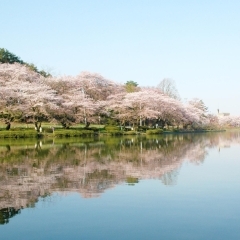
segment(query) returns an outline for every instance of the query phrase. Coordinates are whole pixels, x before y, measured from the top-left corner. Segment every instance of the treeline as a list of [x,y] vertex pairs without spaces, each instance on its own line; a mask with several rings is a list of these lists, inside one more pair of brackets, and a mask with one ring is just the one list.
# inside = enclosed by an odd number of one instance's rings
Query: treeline
[[68,128],[74,124],[84,123],[87,129],[91,123],[123,126],[127,126],[133,129],[139,128],[144,129],[149,127],[162,128],[170,126],[177,128],[191,129],[195,130],[197,129],[216,128],[220,127],[229,120],[232,125],[239,125],[239,118],[219,118],[217,115],[207,114],[207,108],[201,99],[193,99],[185,103],[181,101],[176,89],[172,82],[166,78],[156,87],[140,87],[135,81],[129,81],[124,84],[120,84],[109,80],[100,75],[95,73],[83,72],[76,76],[68,76],[54,77],[50,75],[46,76],[31,68],[27,65],[16,61],[17,60],[13,55],[13,60],[6,63],[4,62],[0,64],[0,117],[4,120],[7,125],[7,129],[10,129],[12,121],[17,121],[29,123],[34,123],[37,131],[40,130],[42,121],[54,122],[61,123],[64,128]]

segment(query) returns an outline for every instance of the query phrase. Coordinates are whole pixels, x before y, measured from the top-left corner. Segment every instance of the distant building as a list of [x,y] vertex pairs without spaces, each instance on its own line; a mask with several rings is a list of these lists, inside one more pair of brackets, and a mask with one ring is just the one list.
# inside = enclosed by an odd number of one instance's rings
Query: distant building
[[221,113],[220,114],[219,109],[217,109],[218,113],[218,116],[230,116],[230,113]]
[[218,116],[230,116],[230,113],[218,113]]

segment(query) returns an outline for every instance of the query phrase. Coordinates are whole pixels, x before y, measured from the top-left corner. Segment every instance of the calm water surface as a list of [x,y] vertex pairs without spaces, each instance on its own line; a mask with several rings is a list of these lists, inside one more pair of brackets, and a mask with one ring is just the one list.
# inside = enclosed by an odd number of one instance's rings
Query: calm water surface
[[1,239],[139,239],[174,239],[178,240],[213,239],[219,240],[223,239],[236,240],[240,239],[240,132],[226,132],[224,133],[175,135],[115,138],[79,139],[60,139],[34,142],[30,140],[21,141],[13,140],[0,141],[0,233]]

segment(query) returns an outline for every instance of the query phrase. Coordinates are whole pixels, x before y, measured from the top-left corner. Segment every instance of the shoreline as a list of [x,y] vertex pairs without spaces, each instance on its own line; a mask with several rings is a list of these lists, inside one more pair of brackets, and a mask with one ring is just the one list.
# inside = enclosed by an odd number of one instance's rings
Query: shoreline
[[13,129],[7,130],[0,130],[0,139],[6,139],[13,138],[17,139],[28,138],[42,139],[42,138],[46,139],[50,138],[65,138],[78,137],[82,138],[98,136],[116,136],[139,135],[156,135],[175,134],[204,133],[223,132],[236,130],[240,130],[240,129],[224,129],[202,130],[189,130],[169,131],[165,131],[161,129],[152,129],[145,131],[147,132],[132,131],[110,130],[96,129],[90,128],[88,129],[57,129],[53,132],[49,132],[45,131],[41,132],[41,133],[31,129],[25,130],[17,130]]

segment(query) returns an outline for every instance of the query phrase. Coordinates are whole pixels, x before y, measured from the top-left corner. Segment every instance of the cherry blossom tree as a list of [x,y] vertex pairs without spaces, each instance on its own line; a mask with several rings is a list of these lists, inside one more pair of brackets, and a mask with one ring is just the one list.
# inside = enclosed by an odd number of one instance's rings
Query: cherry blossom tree
[[240,116],[218,116],[219,126],[222,127],[239,127],[240,125]]
[[49,110],[53,109],[57,109],[60,103],[61,99],[60,97],[56,95],[56,92],[46,85],[44,77],[37,73],[31,70],[26,66],[15,63],[16,64],[0,64],[0,78],[1,92],[0,97],[1,107],[1,111],[5,113],[8,116],[7,123],[9,127],[9,117],[11,120],[16,117],[26,118],[30,118],[34,121],[37,131],[39,131],[41,126],[41,120],[49,118]]
[[[108,88],[113,86],[111,84],[107,84],[104,79],[101,78],[99,83],[94,77],[94,81],[88,76],[91,74],[87,75],[90,79],[88,83],[86,76],[79,77],[72,77],[66,76],[58,78],[48,79],[48,84],[61,95],[63,101],[59,110],[60,111],[55,112],[55,118],[61,122],[63,126],[68,128],[71,123],[77,122],[77,123],[81,122],[85,123],[86,127],[89,126],[90,122],[97,122],[98,117],[99,113],[100,101],[99,99],[104,98],[104,94],[107,94]],[[96,88],[97,83],[104,88],[104,84],[106,86],[103,91],[102,89],[103,95],[101,95],[101,89]],[[93,98],[88,93],[92,94]]]
[[137,92],[127,93],[123,93],[116,95],[112,95],[107,99],[109,100],[108,104],[108,108],[111,109],[122,123],[129,122],[135,125],[143,126],[142,125],[143,122],[148,119],[153,120],[154,118],[156,122],[161,119],[165,121],[173,121],[173,118],[179,118],[179,108],[183,108],[183,105],[178,101],[166,95],[161,93],[158,89],[154,88],[143,88]]
[[106,100],[107,97],[113,94],[116,94],[123,91],[124,89],[123,85],[115,83],[115,82],[105,79],[102,75],[95,73],[83,72],[76,76],[75,85],[76,83],[76,88],[81,89],[85,94],[91,98],[96,101],[99,100]]
[[186,107],[189,118],[190,116],[190,121],[185,125],[190,125],[194,128],[198,128],[204,126],[205,126],[210,123],[210,121],[207,116],[207,108],[201,99],[194,98],[187,103]]

